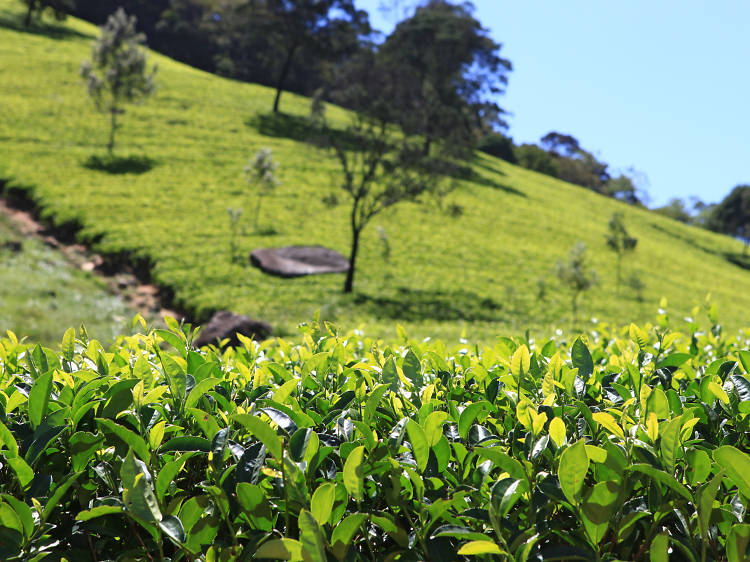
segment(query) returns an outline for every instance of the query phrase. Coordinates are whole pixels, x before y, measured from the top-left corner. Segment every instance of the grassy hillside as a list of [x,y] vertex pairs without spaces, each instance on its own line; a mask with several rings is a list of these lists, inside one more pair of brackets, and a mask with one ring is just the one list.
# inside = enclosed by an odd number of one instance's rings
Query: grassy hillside
[[[447,201],[461,205],[465,213],[454,219],[431,206],[403,205],[381,216],[365,231],[354,295],[341,295],[341,275],[285,280],[268,276],[247,265],[230,263],[228,207],[243,207],[246,232],[239,241],[246,256],[253,248],[317,242],[347,253],[349,240],[346,205],[328,209],[320,199],[337,189],[335,159],[302,141],[309,100],[285,93],[282,102],[283,118],[271,119],[272,89],[221,79],[154,54],[150,58],[159,65],[157,96],[144,105],[127,108],[118,137],[119,167],[102,169],[95,157],[103,155],[108,131],[106,117],[96,112],[77,73],[82,60],[88,58],[96,27],[69,18],[65,25],[26,32],[20,28],[17,1],[0,0],[0,141],[0,176],[31,192],[49,218],[59,223],[76,221],[83,227],[79,235],[103,252],[128,254],[151,261],[156,282],[173,290],[177,304],[202,316],[216,309],[227,308],[267,320],[283,332],[320,309],[322,316],[346,327],[367,326],[370,333],[392,333],[392,325],[400,322],[413,336],[457,337],[463,330],[475,340],[523,326],[542,332],[570,325],[569,293],[557,283],[553,267],[579,239],[587,245],[601,284],[582,301],[582,316],[620,323],[650,318],[661,296],[669,297],[671,309],[685,315],[710,291],[732,328],[746,321],[742,313],[750,308],[750,273],[729,260],[742,250],[739,242],[683,225],[486,156],[477,156],[471,181],[463,181]],[[278,231],[273,235],[251,235],[251,211],[255,202],[244,181],[243,168],[255,150],[272,147],[283,184],[263,202],[261,223]],[[603,240],[609,218],[614,211],[622,211],[631,234],[639,239],[638,248],[624,263],[624,272],[638,271],[646,285],[642,303],[627,288],[615,295],[615,259]],[[385,230],[391,249],[389,261],[384,261],[377,226]],[[330,118],[343,122],[345,113],[329,107]],[[546,298],[538,298],[538,280],[547,282]]]

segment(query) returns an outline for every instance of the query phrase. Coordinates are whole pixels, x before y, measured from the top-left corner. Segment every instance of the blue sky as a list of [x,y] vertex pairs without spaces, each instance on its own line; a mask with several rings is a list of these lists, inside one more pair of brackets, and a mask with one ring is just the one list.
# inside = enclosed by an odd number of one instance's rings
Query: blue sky
[[[697,196],[708,203],[720,200],[737,184],[750,183],[750,2],[746,0],[566,0],[475,0],[475,15],[502,46],[501,54],[514,64],[507,91],[498,104],[511,113],[509,133],[517,143],[534,142],[551,130],[571,134],[614,170],[634,167],[649,176],[650,207],[662,205],[672,197]],[[368,11],[374,26],[387,33],[395,22],[378,9],[382,0],[357,0],[357,6]]]

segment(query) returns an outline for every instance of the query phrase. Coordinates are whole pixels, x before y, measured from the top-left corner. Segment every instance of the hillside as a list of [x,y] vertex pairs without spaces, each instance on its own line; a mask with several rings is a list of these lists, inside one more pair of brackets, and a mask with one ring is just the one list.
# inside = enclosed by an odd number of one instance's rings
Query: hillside
[[[285,93],[281,118],[271,118],[272,89],[221,79],[152,53],[151,58],[159,66],[157,95],[142,106],[129,106],[121,120],[116,152],[122,159],[119,169],[101,169],[95,157],[103,155],[108,131],[106,117],[96,112],[77,73],[82,60],[88,58],[96,27],[76,20],[27,32],[19,26],[20,4],[11,0],[0,0],[0,107],[4,108],[0,126],[0,175],[10,186],[28,191],[52,222],[80,224],[78,236],[102,252],[151,264],[153,280],[173,293],[176,305],[202,318],[217,309],[227,308],[269,321],[283,334],[320,309],[322,317],[349,328],[365,325],[370,333],[391,335],[397,322],[412,335],[455,338],[463,331],[475,341],[527,326],[542,333],[570,326],[569,292],[555,279],[555,265],[579,240],[585,243],[601,283],[582,300],[581,316],[619,323],[651,319],[661,297],[666,296],[676,317],[686,316],[710,291],[730,329],[747,322],[743,312],[750,307],[750,272],[730,262],[742,250],[739,242],[681,224],[484,155],[477,155],[471,180],[464,180],[446,202],[461,205],[464,213],[454,219],[433,206],[402,205],[377,218],[365,232],[353,296],[341,295],[341,275],[285,280],[265,275],[249,265],[230,262],[228,207],[243,207],[246,232],[239,240],[244,256],[257,247],[320,243],[347,254],[349,239],[346,204],[330,209],[320,199],[336,190],[337,164],[333,158],[304,142],[304,117],[308,114],[309,100]],[[242,174],[249,157],[261,147],[272,147],[283,185],[263,201],[261,223],[276,230],[274,235],[252,235],[251,216],[255,202]],[[606,224],[614,211],[622,211],[631,234],[639,239],[637,250],[624,260],[624,273],[638,272],[645,284],[642,303],[627,287],[615,293],[615,256],[605,247]],[[376,226],[384,228],[392,252],[386,262]],[[343,124],[345,112],[329,106],[329,117]],[[538,280],[546,281],[546,297],[539,299]]]
[[89,335],[104,341],[112,341],[125,330],[135,311],[110,292],[104,282],[92,274],[81,271],[61,252],[50,248],[34,237],[24,238],[13,223],[0,209],[0,330],[4,333],[8,329],[38,342],[49,343],[59,339],[61,326],[79,326],[84,321]]

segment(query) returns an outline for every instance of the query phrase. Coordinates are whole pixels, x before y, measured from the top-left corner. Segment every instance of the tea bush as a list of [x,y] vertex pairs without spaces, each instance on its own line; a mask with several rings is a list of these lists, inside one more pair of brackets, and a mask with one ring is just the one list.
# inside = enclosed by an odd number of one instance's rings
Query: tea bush
[[301,344],[277,339],[259,343],[244,339],[240,349],[192,349],[195,332],[187,324],[121,338],[107,351],[83,330],[65,332],[59,351],[26,344],[10,333],[0,343],[0,558],[6,560],[242,560],[271,558],[297,560],[454,560],[478,558],[504,560],[746,560],[750,531],[746,513],[750,489],[749,423],[750,401],[748,331],[731,338],[723,335],[712,308],[710,331],[691,322],[683,332],[673,331],[663,310],[653,325],[608,329],[571,342],[498,338],[493,346],[448,348],[442,341],[412,342],[401,329],[399,344],[390,346],[357,333],[339,334],[333,326],[315,321],[302,326]]

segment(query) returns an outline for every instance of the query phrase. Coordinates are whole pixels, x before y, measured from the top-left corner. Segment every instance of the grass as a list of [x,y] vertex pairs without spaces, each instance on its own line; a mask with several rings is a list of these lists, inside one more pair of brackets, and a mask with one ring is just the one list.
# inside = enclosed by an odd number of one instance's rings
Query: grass
[[36,342],[47,344],[59,341],[65,326],[77,326],[84,322],[90,335],[105,341],[114,341],[115,337],[124,331],[133,313],[120,299],[110,293],[104,283],[96,277],[78,270],[56,251],[45,246],[41,241],[32,238],[22,239],[4,215],[0,215],[0,332],[10,329],[20,336],[25,336]]
[[[22,30],[17,2],[0,0],[0,104],[4,109],[0,127],[0,176],[28,189],[52,222],[81,224],[79,236],[101,252],[127,255],[153,263],[153,280],[173,291],[177,305],[204,320],[212,311],[225,308],[269,321],[282,335],[320,310],[321,316],[348,328],[363,326],[372,334],[393,335],[393,324],[401,323],[411,335],[486,340],[521,325],[541,334],[570,326],[570,294],[555,280],[554,267],[579,240],[584,242],[602,283],[582,299],[580,316],[618,323],[650,319],[661,297],[668,297],[671,309],[684,316],[710,292],[729,328],[746,323],[744,311],[750,308],[749,274],[738,241],[687,226],[481,154],[446,202],[461,205],[464,213],[454,218],[430,205],[405,204],[378,217],[364,233],[354,295],[342,296],[342,275],[287,279],[268,276],[245,263],[232,263],[229,246],[230,226],[227,207],[243,207],[244,233],[238,241],[243,257],[258,247],[316,243],[348,253],[349,236],[346,205],[329,208],[321,199],[340,190],[335,159],[305,142],[309,99],[284,93],[281,117],[269,116],[274,91],[264,87],[222,79],[152,53],[150,60],[159,64],[157,95],[142,106],[130,106],[122,117],[114,159],[106,157],[107,117],[96,112],[77,73],[81,61],[88,58],[96,27],[71,18],[61,27]],[[242,173],[250,156],[261,147],[272,147],[282,185],[262,202],[261,225],[266,235],[253,234],[250,222],[255,201]],[[628,230],[639,239],[637,250],[623,261],[623,278],[637,271],[645,282],[643,303],[628,288],[615,292],[615,256],[606,249],[604,234],[614,211],[623,212]],[[392,252],[386,261],[376,227],[383,227]],[[343,124],[346,113],[329,106],[329,118]],[[546,280],[546,297],[538,297],[538,280]]]

